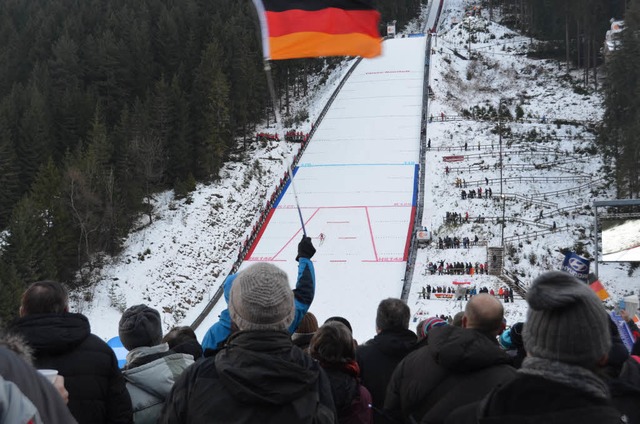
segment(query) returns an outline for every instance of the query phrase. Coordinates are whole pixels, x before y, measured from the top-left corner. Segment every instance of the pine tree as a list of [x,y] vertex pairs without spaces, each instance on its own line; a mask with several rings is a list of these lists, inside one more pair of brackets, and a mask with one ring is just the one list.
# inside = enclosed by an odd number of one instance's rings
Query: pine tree
[[195,105],[198,116],[197,138],[195,144],[196,163],[195,165],[196,177],[205,179],[216,178],[216,174],[221,166],[227,150],[231,143],[231,133],[229,127],[229,120],[228,101],[229,92],[227,80],[221,69],[221,51],[217,43],[213,42],[209,44],[203,55],[201,63],[196,72],[195,89],[197,101]]
[[15,204],[20,197],[20,192],[19,169],[17,157],[10,139],[0,131],[0,205],[4,205],[0,209],[0,232],[5,228],[11,215],[11,206]]

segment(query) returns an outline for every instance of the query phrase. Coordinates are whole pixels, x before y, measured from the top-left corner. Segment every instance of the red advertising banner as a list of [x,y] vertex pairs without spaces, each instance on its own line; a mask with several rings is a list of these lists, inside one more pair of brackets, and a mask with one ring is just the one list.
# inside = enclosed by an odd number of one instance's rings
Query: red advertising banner
[[459,162],[464,161],[464,159],[465,157],[461,155],[455,155],[453,156],[444,156],[443,159],[444,162]]

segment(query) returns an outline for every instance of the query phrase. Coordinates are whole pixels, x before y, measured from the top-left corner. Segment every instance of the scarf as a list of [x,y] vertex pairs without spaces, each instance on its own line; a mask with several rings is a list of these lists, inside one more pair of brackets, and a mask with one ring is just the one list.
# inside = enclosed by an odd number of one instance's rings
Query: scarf
[[321,366],[326,369],[337,370],[345,373],[353,377],[358,378],[360,374],[359,364],[355,360],[349,359],[345,359],[346,362],[338,363],[327,363],[323,361],[320,361]]
[[593,372],[583,367],[536,357],[526,357],[522,363],[522,367],[518,372],[524,374],[536,376],[562,384],[576,389],[585,392],[594,397],[602,399],[610,399],[610,394],[607,384]]

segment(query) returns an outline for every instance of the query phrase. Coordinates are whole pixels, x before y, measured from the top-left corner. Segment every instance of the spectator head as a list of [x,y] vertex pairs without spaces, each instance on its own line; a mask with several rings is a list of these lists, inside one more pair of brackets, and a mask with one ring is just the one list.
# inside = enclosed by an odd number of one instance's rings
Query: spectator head
[[380,302],[377,311],[376,322],[377,332],[379,333],[383,331],[408,329],[410,318],[410,310],[406,303],[399,299],[393,298],[389,298]]
[[173,328],[162,338],[161,343],[167,343],[170,349],[180,344],[193,340],[197,341],[197,337],[193,329],[189,326],[179,326]]
[[462,319],[464,315],[464,311],[459,311],[461,312],[456,313],[453,318],[451,326],[452,325],[458,327],[462,327]]
[[293,294],[288,282],[287,274],[276,266],[266,263],[257,263],[240,272],[236,278],[231,289],[229,301],[229,312],[232,321],[240,331],[249,330],[265,330],[280,331],[287,330],[293,320],[295,312]]
[[429,332],[434,328],[442,326],[447,325],[447,322],[437,317],[429,317],[419,322],[416,329],[416,333],[419,341],[420,341],[428,337]]
[[334,316],[329,318],[323,323],[326,324],[330,322],[335,321],[339,322],[343,324],[348,328],[351,333],[352,331],[352,327],[350,323],[346,318],[339,316]]
[[527,324],[524,329],[523,336],[525,350],[531,356],[581,366],[592,370],[604,364],[611,346],[611,338],[607,314],[600,300],[589,286],[569,274],[557,271],[543,273],[533,281],[526,296],[529,307],[527,314]]
[[314,314],[308,311],[303,317],[300,322],[300,323],[291,337],[292,340],[295,345],[308,352],[309,343],[312,337],[318,329],[318,325],[317,320]]
[[55,313],[59,314],[68,312],[68,294],[66,289],[61,283],[48,280],[32,283],[22,295],[20,310],[20,316],[24,316],[36,314],[40,314]]
[[467,303],[462,320],[462,324],[463,328],[473,329],[481,332],[492,338],[496,337],[504,330],[504,311],[502,303],[493,296],[486,294],[480,294],[475,296]]
[[311,334],[315,333],[318,329],[318,324],[317,319],[313,313],[307,312],[303,317],[294,334]]
[[325,324],[317,330],[310,342],[309,352],[311,356],[321,362],[324,366],[349,362],[355,360],[355,347],[350,330],[343,324],[337,321],[332,321]]
[[161,343],[162,337],[162,331],[161,318],[158,311],[143,304],[130,307],[123,314],[119,322],[119,337],[124,347],[129,351],[139,347],[148,346],[155,346]]
[[184,353],[191,354],[195,360],[199,359],[202,355],[202,348],[193,329],[189,326],[179,326],[173,328],[162,338],[161,343],[167,343],[170,349],[178,353]]

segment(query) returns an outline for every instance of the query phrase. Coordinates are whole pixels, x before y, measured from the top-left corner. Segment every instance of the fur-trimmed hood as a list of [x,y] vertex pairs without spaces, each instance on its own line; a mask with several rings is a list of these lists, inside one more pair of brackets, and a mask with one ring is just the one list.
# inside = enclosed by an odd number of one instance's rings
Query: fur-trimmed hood
[[33,365],[33,350],[26,342],[24,338],[21,335],[0,332],[0,345],[12,351],[22,358],[25,361],[31,365]]

